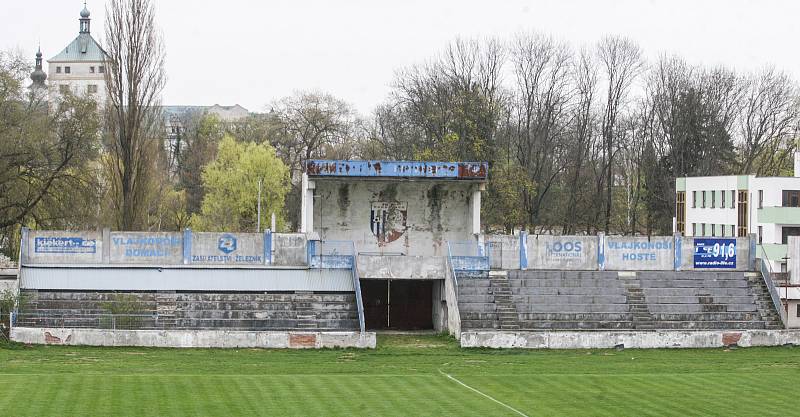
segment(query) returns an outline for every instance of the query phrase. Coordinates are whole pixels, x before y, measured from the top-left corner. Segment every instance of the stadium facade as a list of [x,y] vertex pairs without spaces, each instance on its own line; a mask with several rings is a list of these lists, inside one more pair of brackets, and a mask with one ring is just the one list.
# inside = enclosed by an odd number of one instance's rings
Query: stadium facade
[[764,262],[757,257],[756,236],[618,236],[482,235],[479,209],[489,171],[486,162],[341,161],[307,160],[301,190],[301,228],[300,233],[110,232],[24,231],[18,285],[27,302],[13,315],[12,339],[33,343],[172,346],[241,346],[282,347],[375,346],[375,330],[433,330],[452,333],[464,346],[577,348],[582,347],[711,347],[737,344],[742,346],[796,343],[799,333],[786,329],[787,316]]

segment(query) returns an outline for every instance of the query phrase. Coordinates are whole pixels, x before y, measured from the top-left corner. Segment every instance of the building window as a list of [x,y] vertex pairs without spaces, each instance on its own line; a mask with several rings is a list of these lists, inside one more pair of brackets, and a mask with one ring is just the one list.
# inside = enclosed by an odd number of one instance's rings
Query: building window
[[759,209],[763,208],[763,190],[758,190],[758,207]]
[[66,94],[70,91],[69,86],[70,85],[64,84],[60,85],[59,86],[59,90],[60,94]]
[[[720,225],[721,237],[725,237],[726,234],[725,229],[726,231],[726,226],[721,224]],[[723,194],[724,196],[724,193]]]
[[682,235],[684,235],[685,231],[685,192],[681,191],[676,193],[676,231]]
[[93,84],[89,84],[91,85],[87,85],[87,92],[90,94],[96,94],[98,90],[98,86]]
[[70,74],[71,72],[71,67],[67,66],[65,66],[64,69],[64,71],[66,74]]
[[748,205],[748,194],[747,190],[740,190],[738,193],[738,207],[737,218],[738,230],[737,237],[746,237],[748,232],[748,216],[749,212]]
[[782,190],[782,207],[800,207],[800,190]]
[[692,208],[696,208],[697,207],[696,202],[697,204],[697,191],[692,191]]
[[101,66],[98,67],[98,72],[100,73],[104,73],[105,71],[105,67],[101,65]]
[[734,225],[730,225],[730,236],[733,237],[735,236],[735,227]]
[[692,236],[697,236],[697,225],[696,223],[692,223]]
[[716,197],[716,191],[712,191],[714,190],[710,191],[711,199],[711,208],[715,208],[716,206],[716,201],[715,195]]
[[706,206],[706,191],[702,191],[701,194],[702,192],[701,208],[705,208]]
[[762,244],[763,238],[763,226],[759,225],[757,228],[757,234],[758,244]]
[[730,208],[733,209],[734,209],[736,205],[735,198],[735,190],[731,190],[730,193]]
[[94,66],[90,66],[89,68],[89,72],[93,74],[94,72],[95,74],[95,68]]
[[791,227],[785,226],[781,228],[782,239],[781,243],[785,245],[788,244],[788,237],[791,236],[800,236],[800,227]]
[[56,73],[60,73],[59,74],[61,73],[61,68],[62,67],[58,66],[56,68]]
[[796,316],[799,317],[800,317],[800,303],[797,304],[797,309]]
[[716,224],[711,224],[711,235],[712,237],[716,237]]
[[721,201],[720,204],[720,208],[725,208],[726,206],[726,194],[724,190],[720,190]]
[[706,225],[707,224],[703,223],[701,225],[701,234],[702,236],[706,236]]

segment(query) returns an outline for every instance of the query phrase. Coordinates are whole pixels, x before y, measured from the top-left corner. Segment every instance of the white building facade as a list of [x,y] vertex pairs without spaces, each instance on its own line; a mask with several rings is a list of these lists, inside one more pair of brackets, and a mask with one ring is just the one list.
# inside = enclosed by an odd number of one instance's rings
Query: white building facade
[[676,202],[675,231],[685,236],[743,237],[754,233],[758,242],[756,257],[767,260],[773,277],[782,277],[777,281],[779,294],[787,303],[787,316],[790,327],[800,327],[800,287],[788,279],[787,272],[799,275],[800,271],[790,271],[792,263],[788,242],[791,236],[800,236],[800,153],[795,153],[794,177],[759,177],[752,175],[701,177],[685,177],[676,179]]
[[91,36],[90,27],[90,13],[85,6],[80,14],[79,23],[79,34],[75,39],[56,55],[48,60],[49,97],[56,101],[64,94],[68,92],[80,96],[92,96],[100,106],[104,105],[107,95],[105,77],[106,64],[107,56],[96,40]]
[[759,247],[757,256],[769,259],[774,272],[786,272],[787,237],[800,235],[800,177],[758,177],[751,175],[739,176],[691,177],[676,178],[676,231],[686,236],[731,237],[742,237],[755,233]]

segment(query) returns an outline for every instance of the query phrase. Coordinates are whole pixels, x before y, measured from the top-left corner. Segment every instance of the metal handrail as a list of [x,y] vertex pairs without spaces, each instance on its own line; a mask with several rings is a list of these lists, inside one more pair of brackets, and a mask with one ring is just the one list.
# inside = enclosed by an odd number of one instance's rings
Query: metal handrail
[[762,257],[760,259],[760,267],[759,269],[762,277],[767,287],[774,306],[778,312],[783,326],[787,329],[787,313],[786,308],[781,300],[779,293],[771,277],[772,275],[772,270],[764,248],[761,246]]
[[355,250],[355,246],[354,242],[350,242],[352,246],[353,250],[352,275],[358,313],[359,321],[359,325],[361,333],[365,333],[365,323],[363,303],[359,277],[358,272],[357,260],[358,256]]

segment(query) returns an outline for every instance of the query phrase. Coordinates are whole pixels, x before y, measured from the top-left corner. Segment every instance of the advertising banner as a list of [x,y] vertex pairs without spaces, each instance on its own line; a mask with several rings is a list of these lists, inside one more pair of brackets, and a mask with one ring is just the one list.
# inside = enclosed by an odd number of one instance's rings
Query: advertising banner
[[198,232],[192,234],[191,263],[196,264],[212,264],[255,265],[264,263],[264,234],[248,233],[214,233]]
[[179,233],[149,232],[111,232],[111,247],[110,254],[112,263],[148,263],[183,264],[183,235]]
[[718,268],[735,269],[737,264],[736,260],[737,254],[736,239],[694,239],[693,266],[698,269],[709,268]]
[[32,230],[28,232],[24,263],[37,264],[71,264],[98,263],[102,261],[102,238],[100,232],[56,231],[36,231]]
[[528,267],[536,269],[572,270],[594,270],[598,269],[597,254],[597,237],[591,236],[551,236],[542,235],[528,237]]
[[34,237],[34,253],[41,253],[96,253],[97,243],[97,239],[85,239],[81,237],[60,237],[55,236],[51,237]]
[[610,271],[662,270],[673,270],[675,257],[674,248],[674,237],[606,237],[604,250],[605,262],[605,269]]

